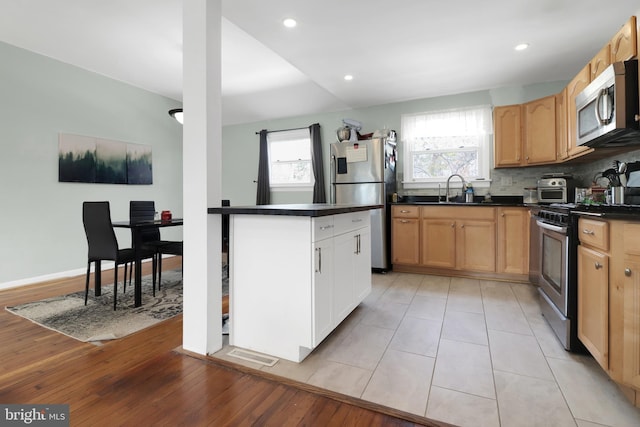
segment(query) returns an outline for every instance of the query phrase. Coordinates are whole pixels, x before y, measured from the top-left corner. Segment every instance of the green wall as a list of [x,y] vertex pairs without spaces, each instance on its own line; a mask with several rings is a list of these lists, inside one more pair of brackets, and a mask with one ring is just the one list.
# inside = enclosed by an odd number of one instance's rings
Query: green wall
[[[531,85],[522,87],[510,87],[432,98],[415,100],[347,111],[229,126],[223,127],[223,198],[228,199],[232,205],[255,204],[256,183],[258,159],[259,137],[256,133],[262,129],[275,130],[310,126],[313,123],[320,123],[322,131],[325,170],[328,171],[329,144],[336,142],[336,130],[342,126],[342,118],[358,119],[363,125],[362,134],[385,128],[397,130],[401,141],[400,129],[401,115],[411,113],[478,105],[505,105],[521,103],[560,92],[566,84],[564,81]],[[272,203],[310,203],[312,198],[311,192],[272,192]],[[522,195],[522,186],[516,181],[511,187],[492,186],[492,194]],[[402,181],[402,144],[399,142],[398,180]],[[501,174],[512,174],[514,170],[508,171],[493,171],[498,183]],[[327,192],[329,192],[329,173],[325,172]],[[398,189],[401,194],[406,193],[400,184]]]
[[[158,209],[171,209],[177,217],[182,215],[182,127],[167,115],[167,111],[181,103],[129,85],[4,43],[0,43],[0,215],[0,288],[17,285],[30,278],[53,278],[57,275],[82,272],[86,267],[87,250],[81,215],[82,202],[86,200],[110,200],[113,220],[127,219],[129,200],[154,200]],[[140,186],[128,185],[58,183],[58,136],[59,132],[151,145],[153,152],[153,184]],[[122,247],[130,245],[130,235],[123,229],[116,234]],[[166,232],[167,238],[181,238],[181,230],[177,228]]]

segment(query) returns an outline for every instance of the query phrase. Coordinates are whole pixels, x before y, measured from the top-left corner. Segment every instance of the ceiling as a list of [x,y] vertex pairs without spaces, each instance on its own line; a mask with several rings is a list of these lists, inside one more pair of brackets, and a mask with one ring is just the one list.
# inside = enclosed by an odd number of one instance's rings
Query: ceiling
[[[590,60],[630,16],[640,13],[637,0],[469,0],[447,1],[408,0],[222,0],[222,90],[223,124],[227,125],[343,110],[480,90],[570,79]],[[182,1],[175,0],[0,0],[0,40],[180,101],[182,97]],[[285,17],[294,17],[298,23],[297,28],[287,29],[281,24]],[[522,41],[531,44],[528,50],[517,52],[513,47]],[[343,80],[345,74],[354,75],[352,82]]]

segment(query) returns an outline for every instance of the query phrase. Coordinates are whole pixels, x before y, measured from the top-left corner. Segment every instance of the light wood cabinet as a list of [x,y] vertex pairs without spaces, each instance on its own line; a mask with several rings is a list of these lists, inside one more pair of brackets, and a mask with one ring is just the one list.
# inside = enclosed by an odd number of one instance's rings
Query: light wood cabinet
[[556,161],[560,162],[568,151],[567,140],[567,115],[568,111],[567,102],[567,91],[565,87],[555,98],[556,102]]
[[558,119],[564,120],[564,116],[559,116],[556,110],[558,102],[564,106],[564,97],[560,97],[559,102],[555,94],[523,104],[495,107],[494,112],[494,163],[496,167],[509,167],[548,164],[555,163],[558,158]]
[[577,127],[576,106],[575,99],[580,93],[590,82],[590,64],[587,64],[571,81],[567,86],[567,152],[562,154],[564,158],[576,157],[577,156],[583,154],[593,149],[583,146],[577,146]]
[[615,268],[612,272],[612,280],[616,285],[621,284],[623,291],[622,324],[623,328],[622,345],[623,350],[622,357],[623,370],[622,375],[622,380],[624,384],[640,391],[640,223],[624,223],[616,226],[621,230],[615,229],[615,242],[621,242],[620,254],[615,255],[620,257],[621,262],[616,264]]
[[602,73],[611,63],[612,54],[611,53],[611,44],[607,43],[596,55],[590,62],[590,81],[592,81]]
[[530,165],[550,163],[554,163],[557,157],[556,142],[556,96],[552,95],[523,104],[523,138],[524,164]]
[[500,207],[497,211],[497,273],[522,274],[528,274],[529,270],[529,239],[530,217],[528,208],[512,207]]
[[431,267],[480,272],[495,272],[496,254],[495,208],[487,207],[466,207],[462,208],[442,206],[421,207],[421,223],[423,235],[421,249],[421,265]]
[[580,245],[578,249],[578,336],[590,352],[607,373],[623,390],[626,397],[637,406],[640,406],[640,223],[621,220],[595,220],[588,218],[579,218],[579,231]]
[[611,62],[625,61],[637,56],[637,30],[636,17],[632,16],[620,29],[611,40],[610,44],[611,46]]
[[494,168],[529,166],[564,162],[592,153],[595,149],[585,146],[577,146],[577,123],[575,99],[589,83],[613,62],[628,60],[637,56],[639,39],[636,17],[632,16],[607,44],[587,63],[560,93],[520,105],[499,106],[494,108]]
[[596,360],[607,371],[609,367],[609,345],[608,322],[609,312],[608,289],[609,259],[607,255],[580,244],[578,248],[578,337]]
[[424,237],[421,241],[421,264],[430,267],[452,269],[456,268],[456,223],[455,219],[435,219],[426,217],[422,219],[421,222]]
[[392,264],[414,265],[418,265],[420,261],[420,215],[419,206],[400,206],[396,205],[391,208],[392,214],[392,235],[391,242]]
[[[528,282],[529,213],[527,208],[519,207],[502,207],[471,205],[447,205],[434,204],[430,205],[392,205],[392,254],[394,271],[427,274],[443,274],[453,276],[473,276],[492,279]],[[497,221],[496,217],[498,210],[504,214]]]
[[522,161],[522,138],[521,113],[522,105],[510,105],[508,106],[500,106],[494,108],[494,163],[495,167],[508,167],[519,166]]
[[496,272],[496,237],[495,220],[480,220],[462,219],[457,221],[456,234],[456,249],[457,259],[456,268],[465,271]]
[[580,217],[578,224],[578,230],[580,245],[578,249],[578,337],[595,359],[605,370],[609,369],[609,266],[609,222]]

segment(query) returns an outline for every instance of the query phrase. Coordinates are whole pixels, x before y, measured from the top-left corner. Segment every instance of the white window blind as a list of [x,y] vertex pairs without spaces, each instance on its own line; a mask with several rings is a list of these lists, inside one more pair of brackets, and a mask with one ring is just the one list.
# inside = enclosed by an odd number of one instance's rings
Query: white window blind
[[272,132],[267,135],[269,151],[270,177],[270,186],[273,187],[305,188],[312,187],[314,183],[311,161],[311,145],[309,128]]

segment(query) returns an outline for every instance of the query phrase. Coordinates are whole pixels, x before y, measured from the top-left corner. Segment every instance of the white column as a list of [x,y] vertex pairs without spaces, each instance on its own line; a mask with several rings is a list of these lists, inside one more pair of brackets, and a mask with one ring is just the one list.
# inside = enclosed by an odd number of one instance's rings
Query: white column
[[222,348],[221,297],[221,219],[219,215],[207,215],[207,208],[221,206],[221,0],[183,0],[183,106],[185,115],[183,133],[184,284],[183,349],[204,355],[209,354]]

